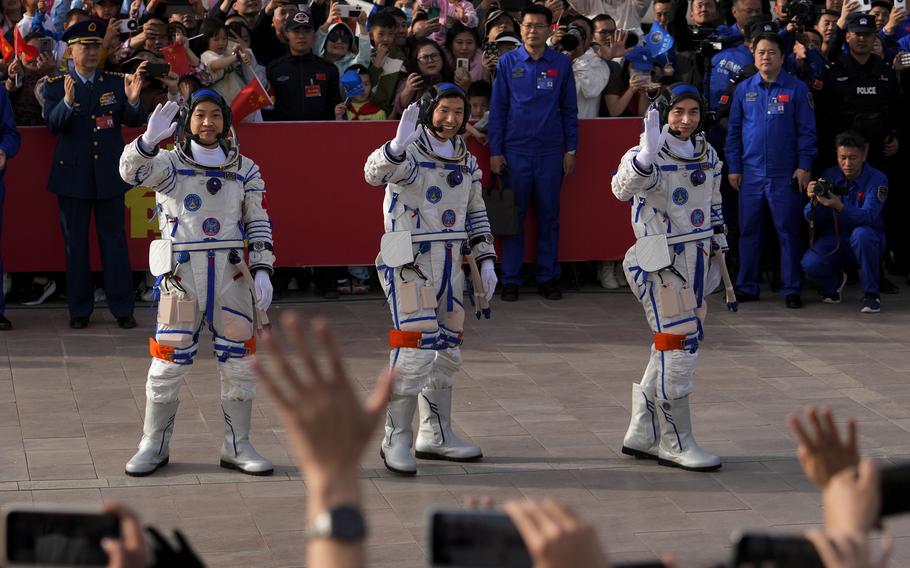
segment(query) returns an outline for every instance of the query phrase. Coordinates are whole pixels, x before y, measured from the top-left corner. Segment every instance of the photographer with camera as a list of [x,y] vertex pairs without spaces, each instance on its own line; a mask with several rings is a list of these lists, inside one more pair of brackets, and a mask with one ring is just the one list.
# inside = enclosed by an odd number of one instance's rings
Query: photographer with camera
[[733,14],[736,19],[736,23],[733,27],[722,26],[717,30],[721,37],[721,45],[728,46],[710,59],[711,68],[710,76],[706,75],[704,82],[706,98],[711,112],[716,112],[722,95],[726,92],[727,85],[742,73],[744,67],[753,62],[753,56],[750,48],[751,38],[747,37],[749,30],[755,28],[761,15],[761,5],[759,0],[736,0],[733,5]]
[[610,69],[607,64],[598,54],[592,46],[593,42],[593,25],[589,19],[578,15],[569,26],[568,33],[563,37],[560,46],[571,57],[577,96],[578,118],[597,118],[600,110],[601,95],[610,79]]
[[806,274],[818,282],[825,303],[840,303],[847,277],[844,270],[858,267],[864,297],[862,313],[876,313],[880,312],[879,284],[881,259],[885,251],[885,236],[882,210],[888,195],[888,180],[883,173],[866,163],[869,145],[858,131],[846,131],[838,135],[836,139],[838,165],[825,170],[819,180],[810,182],[806,188],[811,201],[805,208],[805,216],[810,225],[811,246],[802,259],[802,266]]

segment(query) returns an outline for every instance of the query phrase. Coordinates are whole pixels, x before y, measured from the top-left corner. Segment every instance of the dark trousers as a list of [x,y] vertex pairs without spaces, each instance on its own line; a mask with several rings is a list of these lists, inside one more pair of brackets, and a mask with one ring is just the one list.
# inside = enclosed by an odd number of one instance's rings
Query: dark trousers
[[89,257],[89,228],[93,211],[102,260],[104,287],[109,307],[115,317],[131,315],[134,307],[134,292],[125,229],[125,205],[123,196],[110,199],[86,199],[58,196],[61,226],[65,242],[67,265],[66,275],[67,287],[66,297],[71,318],[91,316],[94,306],[94,295]]
[[521,232],[517,235],[502,237],[502,282],[507,285],[520,285],[522,280],[519,274],[524,258],[524,221],[529,203],[533,200],[537,216],[537,259],[538,269],[536,277],[538,284],[558,280],[560,276],[558,253],[560,195],[563,178],[563,153],[530,156],[506,151],[508,173],[504,180],[505,185],[514,190],[519,211]]

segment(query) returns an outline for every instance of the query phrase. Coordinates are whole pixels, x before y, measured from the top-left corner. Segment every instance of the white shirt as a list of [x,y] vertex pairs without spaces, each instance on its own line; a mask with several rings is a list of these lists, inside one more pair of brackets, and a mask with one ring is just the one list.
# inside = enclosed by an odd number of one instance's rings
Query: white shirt
[[589,48],[584,54],[573,60],[572,64],[577,96],[578,118],[597,118],[599,113],[601,96],[610,78],[610,69],[606,62],[597,55],[593,48]]

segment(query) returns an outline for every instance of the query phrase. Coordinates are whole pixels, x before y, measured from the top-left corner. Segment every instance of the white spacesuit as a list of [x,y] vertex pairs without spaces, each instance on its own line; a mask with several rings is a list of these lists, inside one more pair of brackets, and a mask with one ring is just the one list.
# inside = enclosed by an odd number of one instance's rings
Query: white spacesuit
[[[158,275],[159,305],[155,337],[150,339],[151,364],[146,385],[147,402],[143,434],[138,451],[125,467],[127,475],[147,476],[168,463],[170,439],[178,404],[178,391],[196,355],[199,333],[205,325],[211,331],[221,379],[221,400],[225,423],[220,466],[255,475],[270,475],[273,470],[272,463],[258,454],[249,442],[251,411],[257,385],[252,366],[256,345],[254,328],[270,302],[272,292],[269,279],[274,261],[271,224],[265,208],[265,188],[258,166],[225,141],[230,128],[230,109],[216,92],[204,88],[192,95],[184,125],[188,140],[170,151],[158,150],[158,142],[172,134],[176,125],[171,123],[178,108],[174,102],[158,107],[150,118],[146,134],[125,147],[120,162],[120,174],[127,182],[155,190],[161,239],[154,242],[150,258],[153,274]],[[220,105],[225,125],[219,146],[203,147],[189,130],[190,118],[198,104],[207,100]],[[249,267],[244,261],[245,240],[249,242]],[[252,289],[256,291],[257,307],[253,303]]]
[[698,131],[685,141],[667,133],[666,114],[679,100],[689,99],[698,101],[703,116],[704,104],[694,88],[688,85],[673,85],[664,96],[662,112],[651,108],[646,119],[642,144],[626,152],[612,181],[612,189],[618,199],[631,202],[632,223],[637,241],[626,253],[623,266],[630,287],[642,304],[654,336],[649,363],[640,384],[633,385],[633,405],[631,423],[623,443],[622,453],[657,460],[662,464],[698,471],[709,471],[721,467],[720,459],[700,448],[692,435],[689,401],[707,307],[706,296],[720,284],[720,271],[712,255],[712,247],[727,248],[721,205],[720,185],[722,164],[713,148]]
[[462,91],[453,85],[443,84],[430,88],[420,103],[405,110],[395,139],[371,153],[365,165],[365,180],[372,185],[386,185],[383,207],[386,233],[376,263],[391,311],[394,328],[390,331],[391,363],[399,374],[389,405],[381,452],[387,468],[400,474],[415,474],[417,465],[410,452],[413,437],[411,424],[416,405],[420,407],[420,426],[415,446],[417,458],[467,461],[482,458],[481,449],[458,438],[451,429],[451,414],[453,375],[460,367],[464,316],[462,256],[465,244],[470,247],[481,271],[485,299],[490,299],[496,284],[493,241],[482,195],[481,171],[459,135],[445,140],[433,135],[433,111],[440,99],[465,99]]

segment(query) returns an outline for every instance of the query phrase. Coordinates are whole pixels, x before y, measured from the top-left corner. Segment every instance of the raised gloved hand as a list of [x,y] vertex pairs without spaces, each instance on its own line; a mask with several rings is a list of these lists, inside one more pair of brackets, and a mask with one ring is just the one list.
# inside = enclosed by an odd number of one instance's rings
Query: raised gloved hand
[[411,103],[404,111],[398,125],[395,138],[390,143],[390,151],[396,156],[400,156],[404,154],[407,147],[418,138],[419,132],[417,128],[419,112],[419,107],[417,103]]
[[265,270],[258,270],[254,276],[255,283],[256,303],[257,309],[266,312],[271,303],[273,295],[273,288],[270,279],[269,273]]
[[655,107],[648,110],[644,122],[644,137],[640,151],[633,159],[638,166],[645,170],[649,170],[653,164],[668,134],[669,129],[669,125],[665,125],[661,129],[659,112]]
[[152,150],[157,147],[160,142],[172,136],[176,129],[177,125],[174,119],[179,111],[179,105],[175,102],[169,101],[163,104],[159,103],[148,118],[148,123],[146,129],[141,138],[143,149]]
[[481,272],[481,280],[483,284],[486,298],[488,301],[493,297],[498,280],[495,271],[493,259],[486,259],[481,262],[480,270]]
[[722,253],[726,254],[729,250],[728,241],[727,243],[726,235],[722,233],[715,233],[712,237],[712,248],[719,249]]

